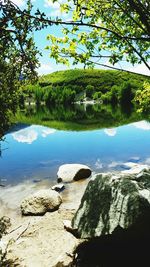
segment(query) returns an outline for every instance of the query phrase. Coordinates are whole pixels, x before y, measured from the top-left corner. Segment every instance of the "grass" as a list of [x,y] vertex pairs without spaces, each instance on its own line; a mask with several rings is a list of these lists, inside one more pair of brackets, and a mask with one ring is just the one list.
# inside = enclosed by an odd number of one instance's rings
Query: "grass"
[[115,84],[115,85],[120,84],[120,81],[127,81],[130,79],[134,80],[138,80],[142,82],[146,79],[150,79],[150,78],[147,77],[143,75],[136,74],[132,74],[125,72],[110,70],[102,70],[92,69],[94,70],[89,69],[85,70],[81,69],[76,69],[72,70],[59,71],[46,75],[44,75],[39,78],[39,82],[41,86],[50,85],[62,85],[67,84],[86,85],[90,84],[92,85],[99,86],[105,84],[107,87],[107,84],[111,86]]

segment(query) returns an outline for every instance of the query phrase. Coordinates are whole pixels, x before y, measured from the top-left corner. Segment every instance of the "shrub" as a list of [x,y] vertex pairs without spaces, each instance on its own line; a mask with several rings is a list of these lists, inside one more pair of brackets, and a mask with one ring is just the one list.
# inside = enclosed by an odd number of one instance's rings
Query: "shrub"
[[150,111],[150,83],[146,82],[144,82],[143,87],[142,89],[136,91],[136,94],[134,100],[135,103],[138,108],[137,109],[138,112],[144,112],[146,113]]
[[132,98],[133,100],[134,94],[133,96],[132,86],[130,82],[124,82],[122,86],[120,87],[119,96],[120,101],[121,105],[127,105],[131,104]]

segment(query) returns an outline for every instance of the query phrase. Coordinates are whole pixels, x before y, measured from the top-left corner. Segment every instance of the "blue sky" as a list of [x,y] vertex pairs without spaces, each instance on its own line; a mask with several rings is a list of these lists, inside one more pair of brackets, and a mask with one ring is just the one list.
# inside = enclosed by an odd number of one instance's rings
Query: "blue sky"
[[[50,73],[55,71],[67,69],[67,67],[61,64],[56,64],[54,60],[49,57],[49,51],[45,49],[46,45],[49,45],[49,43],[46,39],[46,37],[49,33],[55,35],[60,36],[61,32],[61,30],[60,26],[54,26],[50,27],[47,27],[49,28],[36,32],[34,35],[34,39],[36,44],[38,48],[42,53],[42,57],[39,58],[41,66],[39,67],[38,71],[39,75]],[[33,5],[35,10],[38,8],[44,12],[48,15],[55,18],[57,16],[63,16],[63,19],[67,20],[68,18],[69,20],[69,14],[68,16],[64,15],[61,14],[59,10],[59,5],[58,3],[54,3],[53,4],[51,0],[32,0]],[[120,66],[125,69],[139,73],[150,75],[149,71],[145,66],[144,64],[138,65],[133,66],[127,63],[119,63],[121,64],[116,64],[115,66],[120,68]],[[13,2],[22,8],[26,6],[25,5],[27,1],[25,0],[13,0]],[[60,3],[65,2],[67,1],[65,0],[59,0]],[[82,66],[81,64],[74,67],[78,67],[81,68]]]

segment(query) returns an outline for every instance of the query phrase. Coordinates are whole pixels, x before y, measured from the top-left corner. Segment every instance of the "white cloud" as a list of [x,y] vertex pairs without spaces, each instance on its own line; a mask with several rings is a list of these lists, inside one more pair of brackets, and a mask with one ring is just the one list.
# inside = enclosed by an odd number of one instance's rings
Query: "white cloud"
[[[105,60],[103,63],[109,67],[113,67],[112,68],[114,67],[125,70],[130,71],[136,73],[142,74],[150,76],[150,72],[148,68],[146,67],[144,63],[140,64],[135,64],[134,66],[129,63],[126,62],[125,66],[122,61],[121,63],[121,61],[117,63],[114,65],[113,65],[108,61],[110,60]],[[106,67],[104,67],[104,69],[109,69]]]
[[57,17],[61,17],[59,16],[66,18],[64,17],[68,17],[68,14],[64,12],[63,14],[60,10],[61,9],[58,9],[51,11],[52,12],[48,15],[50,16]]
[[37,71],[39,75],[48,74],[51,72],[52,72],[53,69],[51,65],[49,64],[43,63],[42,62],[40,66],[37,70]]
[[150,130],[150,123],[146,121],[143,120],[143,121],[136,122],[131,125],[136,126],[134,127],[139,128],[143,130]]
[[44,2],[44,6],[47,7],[51,7],[55,9],[58,9],[60,6],[61,5],[57,2],[53,3],[53,1],[51,0],[45,0]]
[[22,143],[26,143],[30,144],[37,139],[38,135],[38,133],[30,127],[32,127],[33,126],[29,127],[26,129],[21,130],[12,134],[12,135],[15,141],[16,140],[18,142]]
[[104,132],[109,136],[115,136],[117,132],[118,131],[114,128],[109,128],[111,129],[105,129]]
[[60,7],[61,4],[66,3],[66,0],[59,0],[59,2],[54,2],[54,4],[52,0],[45,0],[44,5],[44,7],[50,8],[50,13],[47,15],[53,17],[58,17],[56,16],[61,17],[59,16],[66,18],[64,17],[68,17],[69,14],[65,13],[66,12],[61,12]]
[[53,1],[51,0],[45,0],[44,3],[45,8],[46,7],[50,7],[54,9],[59,9],[61,4],[67,3],[66,2],[66,0],[60,0],[53,3]]
[[43,129],[42,131],[42,135],[41,133],[42,137],[46,137],[48,135],[55,133],[57,131],[55,129],[51,129],[47,128],[48,129]]
[[[12,0],[12,2],[16,5],[20,7],[24,6],[26,3],[26,1],[24,0]],[[3,1],[5,0],[2,0],[2,4],[6,4],[7,3]]]
[[144,63],[140,64],[139,64],[135,66],[133,66],[127,69],[127,70],[141,74],[144,74],[150,76],[150,72],[147,67],[146,67]]
[[25,0],[13,0],[12,2],[18,6],[21,7],[25,5]]

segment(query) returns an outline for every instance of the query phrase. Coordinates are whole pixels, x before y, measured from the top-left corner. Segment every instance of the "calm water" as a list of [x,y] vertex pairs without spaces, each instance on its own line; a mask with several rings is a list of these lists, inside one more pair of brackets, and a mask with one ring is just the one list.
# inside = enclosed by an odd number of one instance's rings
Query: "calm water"
[[37,125],[25,126],[23,127],[19,125],[17,130],[7,134],[4,142],[2,142],[2,156],[0,159],[0,178],[2,183],[9,184],[16,184],[24,180],[51,179],[53,180],[57,178],[57,172],[59,165],[67,163],[80,163],[88,165],[93,171],[98,172],[106,170],[118,169],[122,168],[122,163],[130,161],[146,163],[150,163],[150,123],[144,120],[141,121],[114,128],[105,128],[100,130],[84,131],[64,131]]

